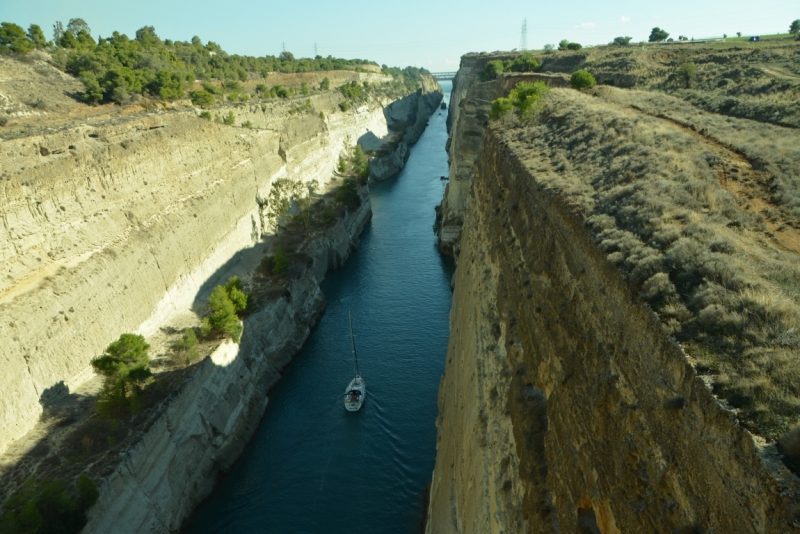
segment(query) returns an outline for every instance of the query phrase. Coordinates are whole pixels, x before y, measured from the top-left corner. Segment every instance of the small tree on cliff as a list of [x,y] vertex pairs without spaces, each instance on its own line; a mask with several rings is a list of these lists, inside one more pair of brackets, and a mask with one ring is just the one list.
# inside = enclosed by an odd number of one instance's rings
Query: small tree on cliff
[[141,411],[141,395],[145,384],[150,378],[152,374],[149,368],[149,358],[147,352],[149,346],[142,335],[125,333],[121,335],[119,339],[108,346],[104,354],[92,360],[91,364],[96,372],[104,376],[105,380],[97,405],[99,413],[123,413],[128,412],[136,414]]
[[229,279],[225,286],[216,286],[208,300],[212,313],[203,319],[201,327],[201,336],[206,337],[229,334],[234,342],[238,343],[242,332],[242,327],[237,314],[243,311],[247,308],[249,297],[245,292],[238,276],[234,276]]

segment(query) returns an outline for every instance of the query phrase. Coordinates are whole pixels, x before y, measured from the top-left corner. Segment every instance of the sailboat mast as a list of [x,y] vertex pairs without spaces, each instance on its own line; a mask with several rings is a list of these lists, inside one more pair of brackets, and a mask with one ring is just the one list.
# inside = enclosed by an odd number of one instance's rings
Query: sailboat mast
[[354,360],[355,374],[358,375],[359,373],[358,368],[357,355],[355,346],[352,325],[352,321],[351,314],[352,313],[348,312],[349,325],[350,329],[352,349]]

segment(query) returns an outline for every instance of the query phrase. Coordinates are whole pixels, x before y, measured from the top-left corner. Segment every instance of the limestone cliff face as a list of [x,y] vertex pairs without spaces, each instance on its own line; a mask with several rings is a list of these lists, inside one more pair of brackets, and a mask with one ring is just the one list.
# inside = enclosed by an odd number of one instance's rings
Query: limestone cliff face
[[[798,479],[782,465],[773,445],[768,445],[739,426],[733,413],[719,403],[676,342],[665,335],[653,311],[633,297],[623,277],[591,240],[581,216],[555,190],[540,182],[524,150],[500,129],[483,129],[473,145],[464,134],[480,122],[478,106],[469,102],[491,92],[478,83],[468,88],[451,128],[451,182],[443,205],[461,236],[452,241],[458,259],[450,321],[450,341],[439,396],[437,458],[430,493],[427,533],[546,532],[724,532],[783,533],[797,530]],[[472,167],[460,197],[452,188],[465,161]],[[457,87],[451,111],[459,106]]]
[[416,92],[394,102],[385,108],[385,114],[389,130],[396,136],[395,140],[396,146],[389,154],[376,157],[370,162],[370,179],[377,181],[385,180],[395,175],[404,167],[409,155],[409,147],[414,145],[425,130],[430,116],[438,107],[443,97],[441,87],[433,79],[423,78],[423,86]]
[[228,470],[255,431],[268,403],[267,393],[280,377],[280,372],[302,346],[325,305],[325,300],[319,286],[329,268],[340,267],[358,243],[360,234],[371,216],[371,204],[365,195],[361,207],[311,243],[307,251],[313,262],[289,287],[288,296],[273,302],[247,319],[240,346],[229,342],[220,346],[211,357],[201,362],[178,395],[167,404],[162,414],[133,449],[128,451],[115,471],[100,487],[100,500],[89,512],[89,522],[83,533],[107,533],[172,532],[177,530],[196,504],[209,494],[220,474]]
[[492,99],[509,94],[509,90],[520,81],[543,81],[554,88],[568,86],[568,79],[561,75],[531,74],[502,74],[496,81],[480,82],[480,76],[488,61],[507,58],[501,55],[467,55],[462,58],[461,66],[454,80],[448,115],[449,136],[447,146],[450,164],[449,180],[437,215],[440,219],[439,232],[439,245],[442,252],[458,259],[461,231],[468,204],[470,187],[479,153],[484,130],[488,122]]
[[374,101],[343,114],[336,108],[342,96],[330,91],[310,98],[314,113],[296,112],[297,101],[239,105],[214,112],[224,115],[233,110],[237,125],[249,121],[255,129],[227,126],[199,119],[194,112],[154,113],[59,129],[50,133],[3,141],[0,163],[0,263],[4,267],[0,285],[0,337],[4,342],[0,363],[5,371],[0,376],[0,450],[32,428],[51,392],[74,387],[91,375],[90,361],[123,332],[152,333],[173,315],[192,309],[200,286],[239,250],[251,246],[267,230],[263,208],[273,180],[282,177],[326,183],[347,138],[354,142],[368,131],[381,138],[389,134],[383,102]]

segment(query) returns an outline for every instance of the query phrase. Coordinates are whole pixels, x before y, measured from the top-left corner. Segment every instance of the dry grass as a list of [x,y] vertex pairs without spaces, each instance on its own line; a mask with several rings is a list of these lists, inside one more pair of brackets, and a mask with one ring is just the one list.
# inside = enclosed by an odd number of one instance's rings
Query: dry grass
[[[800,415],[800,279],[800,234],[793,227],[794,196],[800,190],[789,175],[783,182],[765,170],[782,166],[782,144],[800,147],[800,133],[790,129],[778,142],[750,145],[745,136],[733,134],[746,125],[725,119],[730,137],[722,144],[705,132],[696,132],[668,118],[660,118],[629,108],[648,98],[635,92],[603,89],[600,99],[567,90],[554,90],[537,122],[515,123],[501,136],[534,157],[528,162],[538,181],[560,193],[583,217],[600,250],[625,274],[637,294],[659,314],[665,331],[684,343],[689,353],[697,360],[699,370],[715,377],[715,391],[738,409],[744,425],[773,441],[785,433]],[[697,111],[681,101],[661,95],[688,116]],[[751,165],[740,146],[759,153],[758,162]]]

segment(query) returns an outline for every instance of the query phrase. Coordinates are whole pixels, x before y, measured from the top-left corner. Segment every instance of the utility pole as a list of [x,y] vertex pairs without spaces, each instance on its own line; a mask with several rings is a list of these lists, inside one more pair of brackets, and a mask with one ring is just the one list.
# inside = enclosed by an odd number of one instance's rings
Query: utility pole
[[282,52],[285,52],[286,51],[285,42],[286,41],[282,42]]
[[521,36],[519,50],[522,51],[527,51],[527,19],[525,18],[523,22],[521,32]]
[[318,54],[318,51],[317,44],[315,41],[314,46],[314,56],[315,58]]

